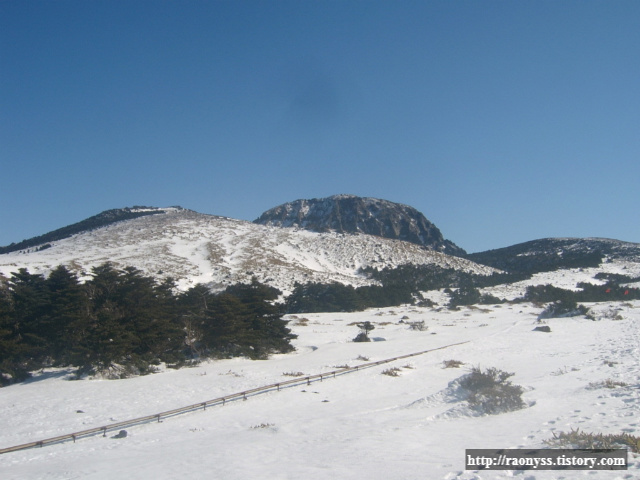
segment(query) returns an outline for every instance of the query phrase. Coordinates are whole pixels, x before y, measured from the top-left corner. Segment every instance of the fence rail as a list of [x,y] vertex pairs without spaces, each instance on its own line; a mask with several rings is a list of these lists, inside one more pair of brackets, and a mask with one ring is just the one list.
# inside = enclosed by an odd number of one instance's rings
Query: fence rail
[[202,409],[206,410],[207,406],[224,405],[228,402],[241,399],[245,400],[249,397],[271,391],[303,384],[310,384],[315,381],[322,381],[326,378],[331,378],[403,359],[412,357],[451,347],[468,343],[468,341],[464,341],[414,353],[394,357],[374,362],[370,362],[351,367],[342,368],[324,373],[306,376],[242,391],[175,409],[106,425],[59,436],[0,449],[1,454],[69,441],[75,441],[80,438],[101,434],[106,437],[107,432],[122,428],[153,422],[159,422],[163,419]]

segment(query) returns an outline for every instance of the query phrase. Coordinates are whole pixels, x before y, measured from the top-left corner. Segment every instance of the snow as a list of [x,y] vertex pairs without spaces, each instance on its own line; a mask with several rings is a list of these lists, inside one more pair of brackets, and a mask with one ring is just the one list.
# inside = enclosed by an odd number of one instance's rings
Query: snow
[[214,289],[222,289],[233,283],[248,283],[254,278],[290,293],[296,283],[314,282],[327,283],[335,281],[354,286],[370,285],[375,282],[362,276],[358,270],[366,265],[381,268],[410,263],[418,265],[431,264],[489,275],[494,269],[466,260],[427,250],[415,244],[367,235],[345,235],[334,233],[317,233],[304,230],[269,227],[239,220],[197,213],[189,210],[167,209],[167,213],[142,217],[120,222],[54,242],[51,247],[44,250],[19,251],[0,255],[0,275],[7,277],[23,266],[31,272],[47,274],[58,265],[64,265],[81,275],[93,267],[109,261],[121,268],[132,266],[150,276],[177,279],[179,289],[185,290],[198,283],[203,283]]
[[[127,438],[112,438],[118,431],[58,444],[0,455],[0,476],[4,479],[173,479],[177,478],[254,479],[499,479],[544,480],[565,478],[614,479],[640,478],[640,455],[630,454],[628,471],[464,471],[464,450],[474,448],[541,448],[554,433],[578,428],[587,432],[640,434],[640,302],[588,305],[601,314],[597,322],[580,317],[547,320],[551,333],[532,332],[542,308],[525,303],[462,308],[457,311],[406,306],[353,313],[290,315],[290,326],[297,335],[295,352],[258,362],[242,358],[205,362],[200,366],[123,380],[72,379],[70,370],[46,370],[28,382],[0,389],[0,447],[8,447],[172,409],[292,378],[284,373],[310,375],[330,371],[342,365],[352,366],[375,361],[467,341],[463,344],[343,375],[267,393],[151,423],[126,428]],[[482,416],[472,415],[461,401],[448,394],[448,384],[474,367],[494,367],[514,373],[513,383],[524,386],[527,407],[514,412]],[[358,330],[354,323],[369,320],[375,325],[371,343],[351,343]],[[608,378],[628,385],[611,389],[593,386]],[[425,320],[427,331],[410,330],[406,322]],[[443,368],[443,361],[453,359],[465,362],[461,368]],[[381,374],[391,366],[401,369],[397,378]]]

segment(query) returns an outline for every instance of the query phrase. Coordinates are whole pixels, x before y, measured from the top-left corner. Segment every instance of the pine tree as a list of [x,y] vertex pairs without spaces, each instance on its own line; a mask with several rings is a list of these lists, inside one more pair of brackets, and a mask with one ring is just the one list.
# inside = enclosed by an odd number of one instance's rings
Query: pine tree
[[8,282],[13,304],[13,316],[14,332],[18,340],[23,346],[23,357],[27,368],[32,369],[40,368],[51,361],[49,353],[52,332],[50,312],[50,297],[44,276],[39,274],[30,274],[25,268],[21,268],[18,272],[14,272]]
[[49,341],[49,352],[56,364],[65,365],[72,363],[74,346],[86,336],[88,304],[86,293],[83,287],[79,282],[76,275],[63,266],[58,266],[50,274],[46,281],[49,294],[49,311],[50,321],[48,325],[47,337]]
[[93,278],[86,285],[90,306],[88,320],[87,336],[77,348],[75,357],[82,371],[88,371],[94,368],[101,370],[109,370],[117,364],[125,363],[135,344],[135,337],[123,322],[124,312],[119,296],[119,291],[122,281],[122,275],[109,264],[104,264],[92,269]]
[[184,335],[184,341],[185,353],[188,358],[196,360],[204,353],[205,346],[203,344],[204,329],[211,293],[204,285],[198,284],[180,295],[177,299],[177,316]]
[[289,342],[297,337],[287,327],[287,321],[282,319],[283,309],[276,301],[282,293],[280,290],[260,283],[254,277],[251,284],[247,285],[240,284],[226,288],[226,293],[236,296],[245,306],[248,324],[252,341],[250,345],[253,358],[265,358],[272,353],[285,353],[293,350],[293,346]]
[[27,349],[24,343],[21,339],[16,324],[11,295],[7,286],[4,282],[0,284],[0,385],[4,386],[13,382],[22,380],[28,377],[28,368],[24,361],[25,355]]

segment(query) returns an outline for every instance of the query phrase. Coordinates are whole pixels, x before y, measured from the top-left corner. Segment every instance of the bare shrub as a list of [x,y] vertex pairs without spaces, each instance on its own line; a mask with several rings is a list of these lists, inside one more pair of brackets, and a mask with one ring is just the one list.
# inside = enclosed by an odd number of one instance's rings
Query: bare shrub
[[424,331],[428,330],[428,326],[425,325],[425,321],[423,320],[419,320],[421,321],[417,321],[407,322],[407,326],[408,325],[410,330],[420,331]]
[[443,362],[443,368],[460,368],[465,363],[457,360],[446,360],[444,361]]

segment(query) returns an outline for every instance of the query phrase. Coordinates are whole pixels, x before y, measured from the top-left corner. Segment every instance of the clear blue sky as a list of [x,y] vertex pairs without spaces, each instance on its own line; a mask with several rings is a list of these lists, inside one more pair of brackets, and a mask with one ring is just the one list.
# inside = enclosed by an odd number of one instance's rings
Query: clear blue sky
[[204,1],[73,1],[1,0],[0,5],[0,246],[16,242],[78,221],[110,208],[138,205],[159,206],[180,205],[200,212],[253,220],[265,210],[287,201],[345,193],[382,198],[414,206],[439,227],[444,236],[471,253],[545,237],[607,237],[640,243],[640,1],[354,1]]

